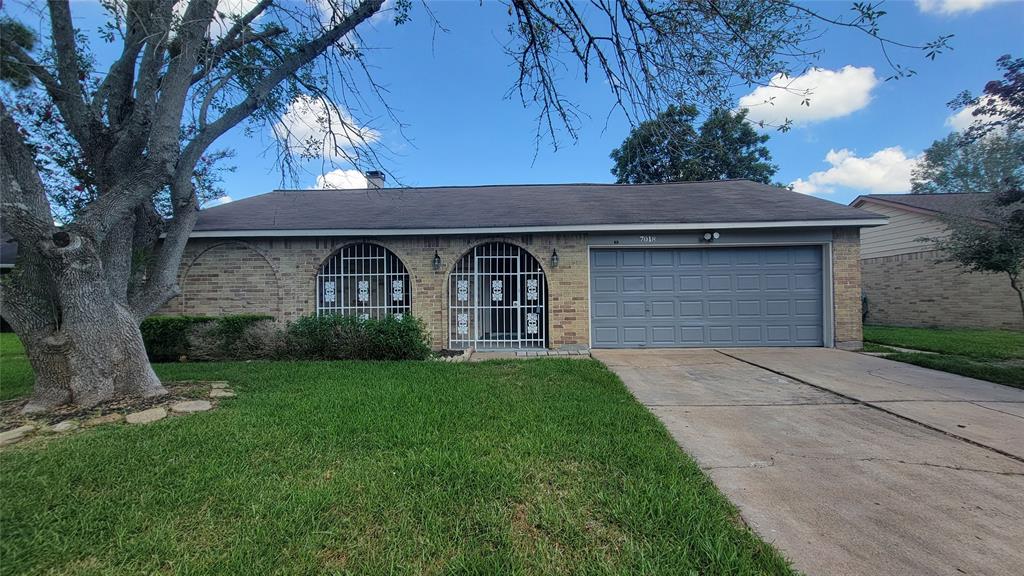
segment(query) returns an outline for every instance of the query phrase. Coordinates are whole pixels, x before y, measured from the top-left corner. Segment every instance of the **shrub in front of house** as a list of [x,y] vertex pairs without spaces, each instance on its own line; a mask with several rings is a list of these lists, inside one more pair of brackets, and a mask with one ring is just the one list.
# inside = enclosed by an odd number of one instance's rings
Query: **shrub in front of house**
[[242,314],[217,317],[183,316],[153,316],[143,321],[140,327],[149,360],[156,362],[178,361],[183,358],[193,360],[242,360],[272,357],[279,352],[281,338],[271,316],[259,314]]
[[214,321],[194,326],[190,338],[190,352],[189,359],[200,361],[221,361],[267,359],[279,356],[282,352],[282,332],[272,316],[261,314],[240,314],[217,317]]
[[212,322],[216,319],[210,317],[188,316],[151,316],[141,323],[140,328],[148,357],[153,362],[177,361],[183,356],[188,357],[191,351],[191,336],[195,327]]
[[429,357],[430,349],[425,328],[422,322],[411,315],[406,314],[400,318],[391,314],[379,319],[361,319],[355,316],[331,315],[305,316],[289,324],[286,329],[284,346],[288,357],[296,359],[355,360],[422,360]]

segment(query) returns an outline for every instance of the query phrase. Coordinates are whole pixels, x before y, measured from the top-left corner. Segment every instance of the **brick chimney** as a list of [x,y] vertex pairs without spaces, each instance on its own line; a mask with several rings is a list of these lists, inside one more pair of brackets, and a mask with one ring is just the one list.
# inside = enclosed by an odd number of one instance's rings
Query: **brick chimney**
[[374,170],[366,172],[367,185],[368,189],[383,189],[386,177],[382,171]]

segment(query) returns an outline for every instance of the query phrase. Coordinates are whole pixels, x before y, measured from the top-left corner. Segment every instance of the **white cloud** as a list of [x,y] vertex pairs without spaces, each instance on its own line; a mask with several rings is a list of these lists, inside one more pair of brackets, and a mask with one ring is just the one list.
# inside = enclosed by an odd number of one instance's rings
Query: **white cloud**
[[829,169],[812,173],[805,179],[798,179],[792,183],[793,189],[798,192],[806,194],[833,193],[836,187],[843,187],[875,193],[900,193],[909,191],[912,170],[921,157],[909,157],[899,146],[882,149],[868,157],[859,157],[850,149],[830,150],[824,160],[831,165]]
[[221,205],[229,203],[234,200],[231,196],[225,195],[210,200],[205,203],[205,207],[212,207]]
[[367,180],[363,173],[358,170],[337,169],[318,176],[314,187],[317,189],[363,189],[368,188]]
[[867,106],[871,98],[871,92],[879,82],[872,67],[856,67],[847,65],[838,71],[816,68],[794,78],[781,75],[774,76],[768,86],[761,86],[739,100],[739,107],[749,109],[748,118],[753,122],[763,122],[777,126],[788,119],[797,125],[804,125],[848,115]]
[[301,95],[290,103],[280,122],[276,123],[273,128],[275,136],[295,154],[311,157],[336,158],[344,158],[354,150],[379,140],[380,133],[372,129],[358,126],[348,113],[318,98],[306,95]]
[[[946,125],[955,131],[960,132],[967,130],[973,124],[985,124],[993,120],[999,119],[999,116],[985,115],[974,116],[973,112],[979,107],[975,105],[965,107],[965,108],[946,118]],[[993,102],[993,97],[989,96],[984,100],[986,105]]]
[[1000,0],[917,0],[917,6],[921,12],[946,14],[947,15],[962,12],[974,12],[994,4]]
[[[210,36],[215,39],[222,37],[238,19],[250,12],[261,0],[218,0],[213,19],[209,27]],[[186,0],[178,0],[173,9],[174,15],[179,18],[183,17],[189,4]],[[123,13],[126,8],[124,2],[119,2],[118,6]]]

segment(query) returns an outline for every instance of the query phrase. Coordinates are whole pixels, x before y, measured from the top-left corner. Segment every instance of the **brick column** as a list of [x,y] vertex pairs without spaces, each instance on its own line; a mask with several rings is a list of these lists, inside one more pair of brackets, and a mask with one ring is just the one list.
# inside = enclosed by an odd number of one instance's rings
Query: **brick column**
[[832,250],[833,300],[833,306],[835,333],[835,347],[843,349],[861,349],[863,341],[862,326],[860,244],[860,228],[834,228]]

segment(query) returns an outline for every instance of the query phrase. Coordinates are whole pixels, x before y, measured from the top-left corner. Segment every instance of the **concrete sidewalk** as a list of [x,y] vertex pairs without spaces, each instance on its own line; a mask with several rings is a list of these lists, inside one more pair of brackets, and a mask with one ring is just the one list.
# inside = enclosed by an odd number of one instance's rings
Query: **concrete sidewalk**
[[[975,443],[1013,454],[1022,447],[1013,441],[1024,432],[1024,392],[863,355],[826,349],[604,350],[592,352],[622,378],[634,395],[662,420],[681,446],[698,461],[720,488],[739,507],[745,520],[808,574],[1016,574],[1024,562],[1024,463]],[[968,442],[942,432],[951,427]]]

